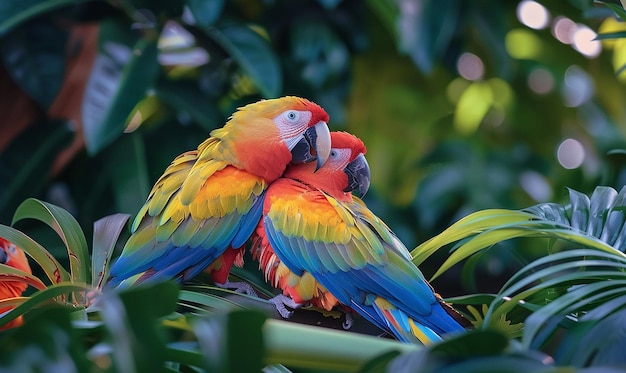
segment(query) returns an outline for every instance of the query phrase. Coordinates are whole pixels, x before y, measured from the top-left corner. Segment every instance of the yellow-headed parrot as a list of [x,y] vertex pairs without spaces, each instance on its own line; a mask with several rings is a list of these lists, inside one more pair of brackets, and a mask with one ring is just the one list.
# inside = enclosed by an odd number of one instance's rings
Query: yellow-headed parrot
[[[122,287],[145,282],[169,279],[187,281],[209,266],[228,250],[239,250],[251,236],[261,217],[264,193],[269,185],[282,175],[289,163],[310,163],[315,168],[320,167],[328,157],[330,149],[330,136],[327,124],[329,116],[320,106],[306,99],[295,97],[283,97],[278,99],[263,100],[238,109],[223,127],[212,131],[209,138],[199,145],[197,149],[182,154],[176,158],[157,181],[135,219],[131,229],[131,235],[120,256],[110,269],[109,287]],[[220,268],[220,279],[226,279],[229,268]],[[234,257],[230,251],[225,257]]]
[[[441,339],[441,335],[460,332],[465,329],[448,313],[452,311],[433,290],[417,267],[413,264],[408,250],[388,227],[366,207],[362,201],[350,193],[357,188],[363,193],[369,185],[369,169],[364,157],[365,147],[359,139],[349,134],[333,132],[331,153],[328,161],[316,173],[314,165],[291,165],[282,176],[269,187],[265,197],[262,222],[264,231],[256,233],[266,237],[278,260],[265,260],[274,268],[265,268],[266,275],[276,275],[282,263],[295,277],[286,277],[282,284],[284,293],[290,295],[307,288],[308,294],[297,293],[296,300],[321,301],[325,289],[343,305],[353,309],[382,329],[391,333],[401,341],[427,344]],[[298,277],[304,280],[288,283]]]

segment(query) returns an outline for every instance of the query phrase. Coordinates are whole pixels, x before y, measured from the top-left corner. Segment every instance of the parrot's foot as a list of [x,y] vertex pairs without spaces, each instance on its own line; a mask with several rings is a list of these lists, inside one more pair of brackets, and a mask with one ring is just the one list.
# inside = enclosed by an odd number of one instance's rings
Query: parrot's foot
[[345,320],[342,324],[342,326],[344,330],[348,330],[353,326],[354,320],[351,314],[352,313],[345,313]]
[[256,292],[251,285],[245,282],[231,282],[227,279],[226,282],[222,284],[218,283],[215,283],[216,286],[224,289],[228,289],[233,290],[238,293],[244,294],[256,297],[258,297]]
[[298,309],[303,305],[296,302],[291,298],[282,294],[280,294],[268,300],[275,305],[277,311],[283,318],[287,319],[291,317],[294,311],[290,311],[285,307],[289,307],[293,309]]

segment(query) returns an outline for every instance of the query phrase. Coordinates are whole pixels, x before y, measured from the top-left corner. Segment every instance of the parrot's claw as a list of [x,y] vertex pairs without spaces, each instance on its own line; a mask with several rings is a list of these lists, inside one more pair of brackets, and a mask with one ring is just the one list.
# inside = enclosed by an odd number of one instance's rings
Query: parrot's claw
[[282,294],[280,294],[268,300],[275,305],[277,311],[283,318],[287,319],[291,317],[294,311],[290,311],[285,307],[289,307],[293,309],[298,309],[303,305],[296,302],[291,298]]
[[225,289],[229,289],[241,294],[245,294],[251,296],[258,297],[256,292],[251,285],[245,282],[231,282],[227,279],[226,282],[222,284],[218,283],[215,283],[216,286]]
[[342,324],[342,326],[344,330],[348,330],[353,326],[354,320],[351,314],[349,313],[345,313],[345,320]]

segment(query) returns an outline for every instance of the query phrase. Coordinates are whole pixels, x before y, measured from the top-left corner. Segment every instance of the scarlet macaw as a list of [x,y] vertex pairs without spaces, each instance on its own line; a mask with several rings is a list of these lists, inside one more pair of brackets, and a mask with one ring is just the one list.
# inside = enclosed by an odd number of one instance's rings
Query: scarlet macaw
[[[401,341],[428,343],[440,340],[443,334],[464,331],[463,327],[450,315],[448,307],[434,292],[418,268],[413,264],[408,250],[388,227],[366,207],[362,201],[350,193],[357,187],[364,193],[369,185],[369,169],[364,157],[365,148],[361,141],[349,134],[333,132],[331,153],[328,162],[317,171],[310,165],[291,165],[282,177],[274,182],[267,191],[263,211],[262,228],[257,230],[261,240],[265,237],[278,258],[264,260],[271,265],[263,269],[268,277],[283,288],[284,293],[299,301],[323,302],[325,288],[342,304],[353,309],[382,329],[390,332]],[[293,274],[279,274],[280,265],[284,266]],[[312,286],[305,284],[309,275],[314,281]],[[263,245],[257,245],[256,250],[263,250]],[[263,253],[257,254],[263,260]]]
[[[20,270],[29,274],[32,274],[27,258],[24,252],[13,244],[5,239],[0,237],[0,263]],[[0,300],[9,298],[20,297],[27,287],[26,282],[12,281],[8,281],[0,281]],[[23,322],[22,316],[19,316],[0,328],[2,330],[21,325]],[[14,307],[4,307],[0,309],[0,315],[9,311]]]
[[[328,157],[330,149],[330,134],[327,126],[328,114],[318,105],[305,99],[296,97],[283,98],[260,101],[238,109],[223,127],[212,131],[209,137],[195,150],[184,153],[176,158],[157,181],[133,223],[130,237],[121,254],[110,270],[109,286],[123,287],[148,281],[171,279],[187,281],[206,268],[228,250],[239,250],[250,237],[260,219],[264,193],[270,183],[280,177],[290,162],[311,163],[314,168],[321,166]],[[224,268],[214,268],[217,277],[225,283],[232,261]],[[225,257],[234,257],[230,251]]]

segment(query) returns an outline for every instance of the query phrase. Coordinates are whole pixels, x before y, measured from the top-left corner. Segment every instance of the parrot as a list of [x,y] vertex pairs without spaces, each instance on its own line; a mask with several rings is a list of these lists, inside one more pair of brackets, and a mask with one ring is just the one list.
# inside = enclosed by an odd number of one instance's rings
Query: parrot
[[254,293],[248,284],[229,283],[227,278],[230,267],[251,236],[261,217],[264,195],[268,186],[281,176],[289,163],[310,163],[317,169],[327,160],[330,150],[330,132],[327,124],[329,117],[326,111],[314,102],[296,96],[287,96],[275,99],[262,100],[237,109],[223,127],[211,131],[209,137],[194,150],[183,153],[174,159],[154,185],[145,203],[140,209],[131,226],[131,234],[120,255],[110,268],[107,288],[121,289],[142,283],[169,280],[186,282],[207,268],[218,286]]
[[[404,342],[429,344],[442,340],[443,335],[464,332],[464,328],[457,319],[455,311],[436,294],[417,266],[412,263],[409,251],[385,223],[370,210],[361,199],[351,193],[357,188],[363,196],[369,186],[369,167],[364,157],[365,147],[361,140],[346,132],[332,132],[331,137],[331,149],[328,161],[316,171],[313,165],[291,164],[282,177],[271,184],[266,192],[262,219],[255,232],[257,257],[268,264],[263,268],[266,277],[282,288],[283,294],[292,297],[295,303],[306,301],[328,307],[335,300],[324,293],[329,292],[339,304],[352,309],[377,326]],[[268,250],[272,250],[277,258],[272,259]]]
[[[11,242],[1,237],[0,238],[0,263],[20,270],[29,274],[32,274],[32,272],[25,253]],[[21,296],[28,286],[25,282],[9,281],[0,281],[0,300],[17,297]],[[0,330],[3,330],[21,325],[23,321],[22,315],[13,320],[1,327]],[[0,314],[4,314],[12,309],[12,307],[4,307],[0,309]]]

